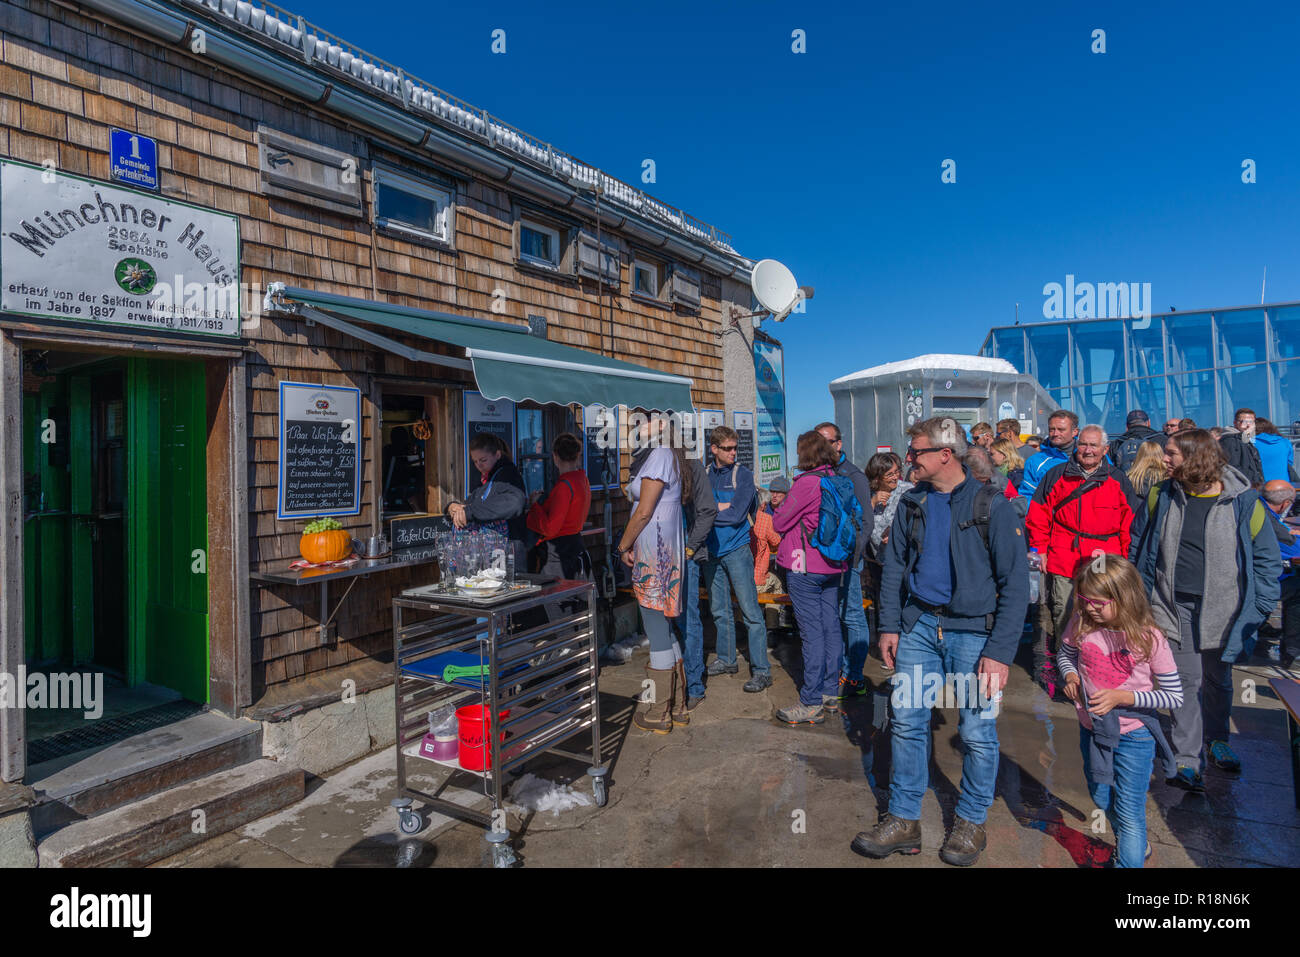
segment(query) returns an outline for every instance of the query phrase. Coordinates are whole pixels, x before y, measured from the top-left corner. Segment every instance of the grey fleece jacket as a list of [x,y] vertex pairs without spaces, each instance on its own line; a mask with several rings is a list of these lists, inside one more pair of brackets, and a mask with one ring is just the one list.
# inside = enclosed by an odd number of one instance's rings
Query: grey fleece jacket
[[[1250,605],[1269,606],[1278,598],[1273,565],[1281,566],[1271,526],[1262,528],[1246,558],[1254,565],[1249,576],[1242,566],[1241,533],[1233,500],[1245,494],[1258,500],[1244,474],[1231,466],[1225,466],[1221,477],[1223,491],[1207,517],[1205,532],[1205,577],[1199,626],[1201,651],[1218,650],[1239,642],[1244,626],[1256,625],[1268,613]],[[1180,634],[1175,588],[1175,572],[1187,498],[1179,482],[1169,481],[1165,486],[1169,501],[1160,526],[1149,531],[1156,537],[1146,547],[1155,547],[1154,586],[1151,590],[1152,609],[1155,622],[1169,640],[1180,643],[1186,636]],[[1249,524],[1249,509],[1244,519]]]

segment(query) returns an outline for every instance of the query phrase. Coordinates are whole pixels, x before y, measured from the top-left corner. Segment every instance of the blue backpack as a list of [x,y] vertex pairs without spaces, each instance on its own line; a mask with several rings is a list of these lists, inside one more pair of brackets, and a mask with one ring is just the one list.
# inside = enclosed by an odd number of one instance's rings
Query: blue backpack
[[855,553],[856,541],[862,527],[863,514],[862,507],[855,494],[852,480],[844,476],[833,475],[820,477],[821,498],[817,526],[810,542],[828,562],[837,564],[852,560]]

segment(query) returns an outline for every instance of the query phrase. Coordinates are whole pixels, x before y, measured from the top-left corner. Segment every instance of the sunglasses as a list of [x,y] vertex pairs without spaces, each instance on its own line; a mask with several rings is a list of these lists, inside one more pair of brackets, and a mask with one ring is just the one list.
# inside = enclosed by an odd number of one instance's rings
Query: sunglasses
[[732,444],[734,445],[721,446],[717,446],[719,451],[728,452],[735,451],[739,446]]
[[1086,597],[1081,595],[1077,597],[1092,610],[1101,610],[1107,607],[1114,600],[1108,599],[1097,599]]
[[943,451],[943,448],[934,448],[934,447],[918,449],[909,445],[905,453],[907,458],[915,458],[920,455],[925,453]]

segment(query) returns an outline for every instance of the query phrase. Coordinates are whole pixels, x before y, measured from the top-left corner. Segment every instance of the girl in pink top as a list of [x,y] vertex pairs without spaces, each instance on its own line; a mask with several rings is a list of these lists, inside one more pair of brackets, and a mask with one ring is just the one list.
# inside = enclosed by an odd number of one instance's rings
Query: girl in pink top
[[1155,709],[1174,708],[1182,704],[1181,684],[1169,644],[1156,625],[1137,569],[1123,558],[1107,554],[1095,560],[1082,559],[1074,577],[1074,612],[1066,628],[1057,660],[1067,696],[1075,703],[1081,726],[1081,745],[1090,794],[1097,806],[1104,811],[1116,835],[1115,867],[1142,867],[1149,850],[1146,835],[1146,799],[1157,743],[1170,760],[1172,754],[1155,718]]

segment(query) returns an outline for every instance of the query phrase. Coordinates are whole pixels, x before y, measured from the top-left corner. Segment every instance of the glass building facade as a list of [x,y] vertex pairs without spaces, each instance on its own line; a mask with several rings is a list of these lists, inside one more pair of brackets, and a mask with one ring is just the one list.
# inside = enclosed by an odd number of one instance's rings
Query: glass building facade
[[1083,423],[1099,423],[1112,435],[1122,434],[1128,409],[1145,409],[1157,430],[1172,416],[1193,418],[1199,426],[1230,425],[1236,408],[1248,407],[1271,420],[1284,435],[1300,417],[1300,302],[1152,316],[1148,319],[1082,319],[992,328],[979,354],[1006,359],[1020,371],[1036,378],[1061,407],[1075,411]]

